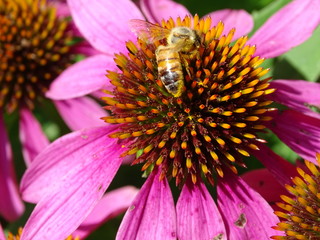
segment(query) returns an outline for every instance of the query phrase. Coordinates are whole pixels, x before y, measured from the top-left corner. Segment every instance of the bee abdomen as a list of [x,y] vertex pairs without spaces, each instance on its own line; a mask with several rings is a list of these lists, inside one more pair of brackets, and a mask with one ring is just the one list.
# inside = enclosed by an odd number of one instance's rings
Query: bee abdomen
[[179,80],[180,80],[180,76],[177,72],[163,69],[163,71],[160,71],[160,72],[159,76],[161,81],[166,85],[168,85],[174,83]]
[[170,52],[170,48],[166,47],[160,46],[157,50],[156,54],[158,67],[158,75],[161,81],[169,93],[171,93],[174,97],[178,97],[181,95],[184,85],[184,80],[181,61],[179,53],[175,52]]

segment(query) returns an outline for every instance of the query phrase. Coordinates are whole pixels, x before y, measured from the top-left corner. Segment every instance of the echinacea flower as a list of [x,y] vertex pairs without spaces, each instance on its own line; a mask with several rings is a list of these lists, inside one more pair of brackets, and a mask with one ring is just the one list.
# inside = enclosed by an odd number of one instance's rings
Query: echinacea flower
[[[7,136],[5,124],[3,118],[7,115],[17,112],[19,116],[19,132],[23,155],[27,166],[41,150],[50,143],[42,131],[39,123],[32,113],[35,107],[41,105],[45,99],[45,94],[49,87],[64,69],[70,66],[74,61],[74,53],[85,53],[84,49],[80,50],[70,45],[76,35],[68,19],[63,16],[66,12],[66,4],[60,3],[47,4],[46,1],[14,0],[10,1],[0,0],[0,127],[0,196],[0,213],[5,219],[12,221],[20,216],[24,208],[17,191],[12,163],[11,147]],[[65,122],[74,130],[87,126],[96,126],[101,125],[98,118],[106,114],[91,98],[82,97],[61,101],[53,101]],[[75,109],[79,112],[75,115]],[[60,9],[64,9],[63,13]]]
[[[267,202],[238,177],[236,166],[246,166],[241,156],[257,155],[276,176],[288,182],[289,177],[275,155],[263,145],[257,135],[271,119],[269,115],[274,89],[270,87],[269,78],[263,78],[267,70],[259,66],[263,61],[262,57],[274,57],[287,51],[307,39],[320,21],[314,10],[319,8],[320,1],[295,0],[268,20],[265,24],[249,41],[257,46],[246,45],[247,37],[240,37],[231,46],[234,30],[224,33],[223,23],[215,22],[209,17],[200,20],[198,16],[172,19],[161,22],[164,28],[171,29],[178,25],[195,29],[200,38],[199,57],[189,59],[183,74],[185,87],[181,96],[176,98],[169,94],[159,79],[155,51],[159,45],[165,45],[165,38],[151,43],[143,39],[127,42],[126,49],[117,54],[115,59],[118,69],[109,71],[108,97],[103,98],[113,115],[104,118],[110,125],[71,133],[54,142],[39,155],[24,175],[21,188],[25,198],[40,199],[25,228],[22,239],[40,239],[48,234],[53,239],[62,239],[72,233],[105,192],[120,166],[124,155],[135,155],[134,163],[144,163],[142,169],[148,177],[126,214],[117,235],[118,239],[265,239],[276,234],[270,227],[278,222]],[[94,37],[96,44],[102,47],[107,35],[100,30],[113,26],[102,24],[97,20],[90,29],[88,18],[97,19],[95,10],[101,13],[104,1],[95,1],[89,6],[84,7],[82,2],[69,0],[74,9],[73,16],[80,30],[86,31],[88,36],[98,29],[103,38]],[[292,122],[305,116],[310,118],[305,125],[299,120],[295,126],[304,134],[308,133],[310,144],[319,142],[319,120],[290,109],[280,113],[274,113],[269,129],[275,129],[284,121]],[[168,182],[172,177],[181,188],[181,193],[175,206]],[[205,181],[215,184],[214,179],[217,185],[217,205],[205,185]],[[82,15],[87,17],[80,21]],[[311,99],[303,99],[306,103]],[[67,219],[60,217],[67,215]]]
[[293,184],[285,186],[291,195],[290,196],[282,195],[281,198],[283,202],[276,203],[280,207],[282,211],[277,211],[274,213],[282,219],[280,223],[278,223],[275,229],[285,232],[285,236],[273,236],[272,239],[285,240],[290,240],[299,239],[303,240],[320,239],[320,155],[319,152],[316,156],[317,165],[305,160],[306,171],[300,168],[296,168],[300,176],[297,176],[292,179]]

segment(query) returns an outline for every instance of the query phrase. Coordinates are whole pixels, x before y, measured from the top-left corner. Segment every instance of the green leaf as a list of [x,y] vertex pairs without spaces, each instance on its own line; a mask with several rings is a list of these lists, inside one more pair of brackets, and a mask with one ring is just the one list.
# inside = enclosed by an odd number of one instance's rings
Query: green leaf
[[264,7],[268,4],[274,1],[275,0],[262,0],[258,1],[254,0],[241,0],[243,1],[235,0],[221,1],[204,0],[200,1],[196,0],[176,0],[176,2],[180,3],[188,8],[189,11],[193,14],[197,13],[198,15],[202,16],[216,10],[224,9],[228,8],[233,9],[243,9],[249,12],[260,9]]

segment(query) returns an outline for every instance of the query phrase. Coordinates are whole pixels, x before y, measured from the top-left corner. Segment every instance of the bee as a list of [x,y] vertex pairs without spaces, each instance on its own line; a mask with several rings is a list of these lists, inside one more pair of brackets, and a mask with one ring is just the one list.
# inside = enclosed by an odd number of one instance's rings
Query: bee
[[166,45],[164,44],[157,47],[155,53],[158,69],[158,76],[168,92],[175,97],[180,97],[185,89],[183,67],[187,72],[190,77],[188,65],[188,59],[191,59],[197,56],[199,59],[200,38],[196,31],[188,27],[176,27],[172,29],[167,29],[143,20],[134,19],[129,22],[131,30],[141,39],[149,41],[166,40]]

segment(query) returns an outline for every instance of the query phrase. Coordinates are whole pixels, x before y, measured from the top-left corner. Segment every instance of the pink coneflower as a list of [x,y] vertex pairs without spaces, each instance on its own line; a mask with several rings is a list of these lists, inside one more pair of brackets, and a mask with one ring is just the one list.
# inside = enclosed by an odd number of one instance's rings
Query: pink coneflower
[[320,239],[320,154],[316,154],[316,158],[317,164],[314,164],[308,161],[304,161],[307,169],[297,168],[297,172],[301,176],[297,176],[292,179],[292,183],[285,186],[290,194],[290,196],[281,195],[282,202],[278,202],[277,204],[281,211],[276,211],[275,214],[283,220],[273,228],[285,232],[285,236],[273,236],[272,239],[285,240],[290,240],[299,239],[303,240],[312,239]]
[[[162,22],[163,28],[170,29],[176,26],[185,26],[195,29],[200,38],[199,57],[190,59],[184,73],[185,88],[182,95],[177,98],[168,93],[159,79],[155,51],[164,40],[150,43],[140,38],[137,43],[129,41],[115,58],[118,70],[112,70],[107,74],[111,81],[107,88],[111,96],[103,98],[113,115],[104,119],[112,125],[72,133],[57,140],[38,156],[23,178],[22,188],[25,198],[41,199],[26,225],[22,239],[40,239],[49,235],[51,239],[62,239],[73,232],[105,192],[120,166],[123,156],[135,155],[134,163],[143,163],[143,170],[148,178],[125,215],[116,239],[265,239],[277,233],[270,227],[279,221],[265,200],[238,178],[236,166],[246,166],[241,156],[257,155],[276,176],[284,181],[289,179],[284,166],[256,135],[265,128],[265,124],[272,119],[269,113],[274,89],[270,87],[269,78],[263,78],[267,71],[259,66],[263,61],[262,57],[276,57],[307,39],[320,21],[315,11],[320,8],[320,1],[296,0],[271,17],[249,41],[257,46],[246,45],[247,37],[241,37],[231,46],[234,30],[223,33],[223,23],[213,22],[209,16],[203,19],[189,17],[172,19]],[[101,47],[110,42],[106,34],[100,31],[105,28],[117,29],[116,21],[112,25],[99,20],[102,13],[111,19],[122,11],[107,1],[105,10],[103,1],[94,1],[89,6],[80,1],[69,0],[75,23],[86,36]],[[278,126],[285,120],[290,124],[296,120],[295,131],[302,130],[296,137],[299,141],[307,133],[311,145],[319,142],[320,120],[297,111],[287,110],[282,113],[275,112],[269,128],[276,131]],[[173,179],[183,189],[175,206],[167,179]],[[217,185],[217,205],[211,196],[204,182]],[[130,2],[121,2],[132,8],[130,12],[136,12]],[[298,154],[302,153],[301,149],[291,145]],[[297,139],[285,138],[287,144]],[[88,20],[95,19],[93,27]],[[309,98],[302,100],[309,104]]]
[[[46,1],[14,1],[0,0],[0,7],[0,127],[0,213],[5,219],[12,221],[20,216],[24,208],[17,190],[12,163],[11,147],[7,136],[5,124],[3,118],[7,115],[17,112],[19,116],[19,132],[24,159],[27,166],[34,158],[49,142],[42,131],[39,123],[32,113],[35,107],[41,105],[45,99],[45,94],[49,87],[62,72],[74,62],[74,53],[86,53],[89,48],[85,48],[86,44],[80,44],[77,48],[70,45],[76,35],[70,22],[64,16],[68,5],[61,3],[46,4]],[[96,119],[106,114],[91,98],[80,97],[63,101],[53,101],[65,122],[74,130],[87,126],[97,126],[102,124]]]

